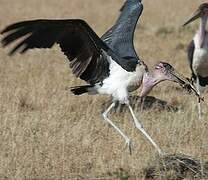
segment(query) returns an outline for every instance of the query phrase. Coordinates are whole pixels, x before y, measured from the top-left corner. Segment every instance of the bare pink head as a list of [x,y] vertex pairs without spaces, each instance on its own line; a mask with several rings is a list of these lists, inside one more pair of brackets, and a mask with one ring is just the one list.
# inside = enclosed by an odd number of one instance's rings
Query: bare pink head
[[188,83],[186,78],[182,75],[176,72],[174,68],[168,63],[164,62],[158,62],[160,63],[156,64],[152,72],[147,71],[144,75],[143,80],[143,85],[141,93],[141,97],[143,97],[147,95],[152,89],[154,86],[161,82],[166,80],[178,83],[183,86]]

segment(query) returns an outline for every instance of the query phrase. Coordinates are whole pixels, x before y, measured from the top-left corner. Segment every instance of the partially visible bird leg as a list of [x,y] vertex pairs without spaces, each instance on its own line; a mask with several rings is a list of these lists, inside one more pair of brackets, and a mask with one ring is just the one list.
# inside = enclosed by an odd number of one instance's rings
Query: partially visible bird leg
[[194,85],[194,83],[195,81],[193,77],[192,76],[190,80],[189,78],[189,80],[192,85]]
[[198,116],[201,121],[202,117],[202,112],[201,105],[201,101],[204,101],[204,99],[205,98],[201,97],[200,86],[198,76],[196,80],[196,86],[193,82],[193,77],[192,79],[186,78],[186,80],[184,80],[184,83],[181,83],[181,86],[190,93],[191,93],[193,90],[195,94],[198,98]]
[[140,111],[142,112],[144,109],[144,102],[146,97],[144,96],[145,97],[141,97],[141,106]]
[[177,73],[174,72],[174,75],[172,72],[171,75],[175,77],[178,82],[179,82],[180,86],[190,93],[193,91],[198,98],[199,101],[204,101],[204,98],[200,96],[199,87],[200,86],[196,87],[193,82],[193,77],[192,79],[186,78],[182,76],[177,74]]
[[143,136],[144,134],[145,136],[151,143],[156,149],[158,151],[159,155],[163,155],[163,153],[161,149],[159,147],[153,140],[150,136],[144,129],[143,127],[139,122],[134,113],[132,108],[128,102],[127,105],[130,111],[134,121],[135,127],[142,132]]
[[115,106],[115,102],[113,102],[103,114],[102,114],[105,121],[107,121],[119,134],[124,138],[125,142],[129,149],[131,155],[131,142],[129,138],[114,124],[108,117],[108,114],[113,107]]

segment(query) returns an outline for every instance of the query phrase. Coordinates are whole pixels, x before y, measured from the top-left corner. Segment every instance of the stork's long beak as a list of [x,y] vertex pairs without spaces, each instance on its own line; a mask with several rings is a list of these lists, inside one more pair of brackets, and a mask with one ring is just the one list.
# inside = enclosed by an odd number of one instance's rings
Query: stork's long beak
[[198,92],[196,87],[192,84],[191,80],[187,78],[181,74],[176,71],[172,66],[168,64],[169,66],[170,67],[166,67],[166,72],[165,74],[168,78],[168,80],[178,83],[181,87],[190,93],[193,91],[195,94],[199,99],[199,101],[204,101],[204,98],[200,96],[199,92]]
[[192,22],[200,17],[201,17],[201,11],[199,8],[187,21],[182,25],[185,26],[190,23]]
[[166,80],[178,83],[180,86],[189,92],[191,92],[193,91],[199,99],[199,100],[203,100],[203,98],[201,98],[196,88],[191,82],[190,80],[189,80],[181,74],[176,71],[170,64],[162,62],[160,62],[160,63],[156,65],[154,71],[151,73],[148,72],[144,75],[143,80],[143,87],[141,93],[141,97],[143,97],[147,95],[152,89],[154,86],[161,82]]

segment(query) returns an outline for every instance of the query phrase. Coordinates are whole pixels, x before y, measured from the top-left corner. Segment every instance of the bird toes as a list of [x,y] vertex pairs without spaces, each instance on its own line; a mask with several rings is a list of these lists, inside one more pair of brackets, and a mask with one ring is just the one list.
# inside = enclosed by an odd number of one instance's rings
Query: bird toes
[[132,155],[132,145],[133,147],[132,142],[130,139],[125,139],[125,143],[127,148],[128,148],[130,155]]

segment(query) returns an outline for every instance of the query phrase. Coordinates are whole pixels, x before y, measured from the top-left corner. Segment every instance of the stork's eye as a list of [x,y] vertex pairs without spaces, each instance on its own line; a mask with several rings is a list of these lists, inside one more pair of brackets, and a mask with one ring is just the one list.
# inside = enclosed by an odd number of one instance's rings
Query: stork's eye
[[163,63],[163,66],[167,69],[171,69],[173,67],[171,65],[167,63]]

